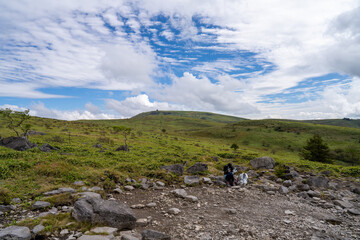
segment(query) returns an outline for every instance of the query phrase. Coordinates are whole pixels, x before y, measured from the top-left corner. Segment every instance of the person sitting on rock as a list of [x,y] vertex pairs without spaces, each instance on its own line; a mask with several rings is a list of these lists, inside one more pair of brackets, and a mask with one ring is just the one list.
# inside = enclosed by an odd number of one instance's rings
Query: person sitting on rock
[[234,186],[235,179],[233,174],[234,168],[231,163],[228,163],[228,164],[224,166],[224,175],[225,181],[227,186]]
[[247,183],[248,177],[247,173],[244,172],[240,174],[238,178],[238,184],[241,186],[245,186]]

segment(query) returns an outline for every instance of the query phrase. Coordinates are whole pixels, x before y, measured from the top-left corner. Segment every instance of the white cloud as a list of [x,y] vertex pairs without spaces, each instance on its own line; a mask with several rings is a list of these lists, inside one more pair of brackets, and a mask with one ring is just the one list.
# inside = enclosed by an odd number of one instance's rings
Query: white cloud
[[119,114],[124,117],[131,117],[142,112],[145,112],[159,110],[187,110],[184,106],[172,104],[166,102],[150,101],[148,96],[146,94],[142,94],[134,97],[129,97],[122,101],[120,101],[113,99],[106,99],[106,108],[113,110]]
[[70,120],[89,119],[112,119],[116,118],[116,116],[112,114],[108,114],[100,112],[96,113],[91,112],[87,110],[83,110],[63,111],[54,109],[50,109],[45,106],[44,103],[40,102],[39,103],[33,104],[30,109],[30,114],[36,116],[50,118],[66,120]]

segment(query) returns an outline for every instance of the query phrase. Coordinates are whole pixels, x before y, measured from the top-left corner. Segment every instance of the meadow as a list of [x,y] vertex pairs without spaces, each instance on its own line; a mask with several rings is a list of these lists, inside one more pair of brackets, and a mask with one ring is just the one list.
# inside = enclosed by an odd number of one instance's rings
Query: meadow
[[[185,169],[197,162],[203,162],[209,165],[209,174],[222,174],[222,167],[229,162],[249,167],[249,160],[262,156],[268,156],[273,157],[280,167],[284,164],[296,167],[300,171],[320,172],[327,170],[332,170],[332,176],[352,179],[360,177],[360,168],[358,164],[353,166],[336,158],[333,164],[326,164],[308,161],[301,159],[300,153],[308,138],[315,134],[321,135],[332,151],[346,149],[351,146],[359,151],[360,129],[356,128],[323,125],[305,122],[272,120],[251,120],[209,113],[189,112],[164,112],[158,111],[141,114],[130,119],[108,120],[97,120],[65,121],[35,117],[31,117],[28,121],[31,125],[33,130],[45,133],[45,135],[31,135],[28,140],[39,145],[47,143],[60,150],[47,153],[43,152],[36,148],[21,152],[0,146],[0,192],[2,196],[0,200],[4,203],[13,197],[28,198],[35,198],[43,192],[60,187],[69,186],[75,181],[82,180],[89,186],[100,185],[109,190],[115,187],[116,183],[124,183],[126,178],[132,178],[137,180],[143,177],[151,179],[157,179],[170,183],[181,182],[181,177],[166,173],[160,166],[178,163],[185,165]],[[128,137],[129,152],[123,151],[115,151],[118,147],[124,144],[124,136],[120,133],[114,131],[113,126],[124,126],[132,129]],[[0,135],[5,138],[15,134],[5,127],[4,119],[0,119]],[[229,147],[234,143],[240,147],[235,151]],[[100,143],[100,149],[93,146]],[[214,157],[218,157],[218,161],[214,161]]]

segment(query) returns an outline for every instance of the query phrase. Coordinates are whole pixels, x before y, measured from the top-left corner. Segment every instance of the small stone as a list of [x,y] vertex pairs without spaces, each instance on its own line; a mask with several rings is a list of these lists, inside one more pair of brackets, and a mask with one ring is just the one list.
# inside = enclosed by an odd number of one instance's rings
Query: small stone
[[143,204],[134,204],[136,205],[132,205],[131,208],[134,209],[141,209],[145,208],[145,205]]
[[90,230],[90,231],[94,233],[100,234],[101,233],[105,233],[109,235],[111,234],[115,234],[118,230],[117,228],[109,227],[97,227]]
[[162,181],[157,181],[156,184],[161,187],[165,187],[165,183],[161,182]]
[[289,191],[287,187],[283,186],[280,186],[278,190],[279,193],[282,194],[286,195]]
[[187,185],[196,185],[200,183],[200,178],[197,176],[185,176],[184,179],[184,183]]
[[83,186],[86,184],[82,181],[75,181],[73,184],[73,185],[78,186]]
[[351,202],[339,200],[335,200],[334,203],[334,204],[339,206],[343,208],[352,208],[353,206],[353,204],[349,203]]
[[17,204],[21,203],[21,199],[19,198],[13,198],[11,202],[12,203]]
[[60,235],[65,235],[69,234],[69,230],[67,229],[63,229],[62,231],[61,229]]
[[56,195],[56,194],[67,193],[75,193],[76,191],[75,189],[71,188],[59,188],[59,189],[47,192],[44,193],[45,196]]
[[291,222],[291,220],[286,219],[282,221],[285,223],[288,224],[292,223]]
[[141,240],[138,238],[128,234],[125,234],[121,236],[120,240]]
[[140,227],[144,227],[147,226],[148,222],[148,219],[144,218],[140,218],[142,219],[138,219],[136,222],[136,226]]
[[127,185],[123,188],[127,191],[131,191],[135,189],[133,186]]
[[144,230],[141,235],[142,235],[142,240],[170,240],[171,238],[171,237],[163,233],[157,231],[151,230]]
[[106,235],[83,235],[79,238],[77,239],[80,240],[113,240],[114,238],[114,236],[112,235],[104,236]]
[[97,193],[91,192],[82,192],[78,194],[82,197],[81,198],[89,197],[92,198],[101,198],[101,195]]
[[271,195],[275,195],[275,192],[273,191],[267,191],[267,194]]
[[40,225],[36,225],[33,229],[32,232],[36,235],[40,232],[44,230],[45,228],[42,224],[38,224]]
[[348,209],[347,212],[353,215],[360,215],[360,211],[354,208],[350,208],[352,209]]
[[236,209],[232,208],[225,208],[223,209],[226,213],[231,214],[236,214]]
[[309,190],[308,192],[307,190],[307,194],[311,197],[315,197],[319,198],[321,195],[321,193],[317,191]]
[[96,191],[102,191],[103,189],[102,188],[98,186],[94,186],[94,187],[88,189],[88,190],[93,192]]
[[191,202],[198,202],[198,198],[196,196],[188,195],[184,198],[187,200]]
[[113,192],[118,194],[122,193],[122,190],[119,188],[115,188],[113,191]]
[[203,182],[207,184],[211,184],[212,182],[210,178],[206,177],[205,176],[202,180]]
[[177,208],[172,208],[168,210],[168,213],[175,215],[179,215],[177,214],[182,213],[180,212],[182,211]]
[[32,205],[31,209],[32,207],[32,210],[44,209],[50,207],[50,203],[45,201],[37,201]]
[[288,215],[295,215],[293,211],[289,210],[285,210],[285,214]]
[[152,208],[150,207],[156,207],[157,205],[157,204],[153,202],[151,203],[146,204],[146,207]]
[[176,196],[178,197],[185,198],[187,196],[187,192],[183,189],[176,189],[170,192],[172,193]]
[[286,187],[290,187],[292,185],[292,181],[290,180],[285,180],[283,183],[284,186]]

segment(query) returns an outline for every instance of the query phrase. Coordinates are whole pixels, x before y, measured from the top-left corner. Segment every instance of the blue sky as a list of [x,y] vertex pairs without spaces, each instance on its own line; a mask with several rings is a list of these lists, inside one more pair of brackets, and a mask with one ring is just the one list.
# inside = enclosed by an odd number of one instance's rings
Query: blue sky
[[91,119],[126,118],[145,111],[160,110],[184,110],[207,111],[255,119],[264,118],[317,119],[326,118],[360,118],[360,2],[356,0],[320,0],[316,1],[256,0],[249,1],[219,0],[206,1],[182,0],[89,1],[0,0],[0,108],[11,108],[15,110],[30,109],[32,115],[70,120]]

